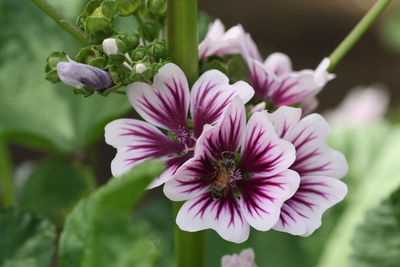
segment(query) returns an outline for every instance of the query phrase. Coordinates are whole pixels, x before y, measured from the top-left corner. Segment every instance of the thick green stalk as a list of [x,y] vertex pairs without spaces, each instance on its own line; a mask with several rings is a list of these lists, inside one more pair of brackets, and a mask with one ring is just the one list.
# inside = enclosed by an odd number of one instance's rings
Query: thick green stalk
[[14,182],[13,184],[12,166],[9,152],[8,147],[6,141],[0,138],[0,184],[2,201],[3,207],[8,207],[13,205],[15,201]]
[[167,30],[168,48],[169,54],[174,62],[182,68],[186,75],[190,84],[192,84],[198,78],[198,57],[197,22],[197,0],[168,0],[168,21]]
[[[181,67],[189,81],[192,85],[198,76],[198,57],[197,24],[197,0],[168,0],[167,41],[168,39],[168,51],[174,63]],[[204,267],[204,232],[196,232],[194,233],[182,231],[175,225],[175,248],[177,267]],[[174,203],[174,215],[176,216],[181,206],[181,203]]]
[[350,50],[366,32],[376,20],[386,7],[390,4],[392,0],[378,0],[370,9],[367,13],[361,20],[346,37],[340,44],[332,53],[329,57],[331,62],[330,67],[329,65],[328,71],[332,71],[335,67],[345,56]]
[[[179,229],[178,226],[175,226],[175,249],[176,263],[176,267],[204,267],[204,232],[186,232]],[[178,212],[182,205],[182,203],[174,202],[173,206],[174,212],[174,217],[175,219]]]
[[65,18],[56,10],[48,3],[44,0],[32,0],[33,3],[37,6],[45,13],[50,17],[58,24],[78,40],[84,44],[86,45],[90,44],[90,42],[87,36],[81,29],[71,22],[69,21]]

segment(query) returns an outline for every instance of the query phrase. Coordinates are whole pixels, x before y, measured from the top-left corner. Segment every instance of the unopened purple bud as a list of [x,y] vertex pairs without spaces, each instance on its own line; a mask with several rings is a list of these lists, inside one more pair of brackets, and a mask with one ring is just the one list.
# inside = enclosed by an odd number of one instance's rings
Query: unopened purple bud
[[94,89],[98,90],[107,88],[111,87],[112,83],[111,77],[108,72],[93,66],[85,64],[78,63],[74,61],[70,60],[69,62],[59,62],[56,67],[58,76],[62,82],[75,88],[81,88],[84,86],[88,86]]

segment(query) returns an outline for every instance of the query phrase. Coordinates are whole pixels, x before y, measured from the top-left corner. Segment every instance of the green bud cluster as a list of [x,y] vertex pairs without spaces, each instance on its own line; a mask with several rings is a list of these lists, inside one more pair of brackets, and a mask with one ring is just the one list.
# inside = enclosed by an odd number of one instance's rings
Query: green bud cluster
[[145,45],[140,45],[128,52],[124,53],[122,52],[116,55],[108,55],[108,70],[113,81],[118,86],[105,90],[103,94],[108,94],[118,89],[119,87],[140,81],[145,82],[151,82],[154,76],[162,66],[169,62],[167,57],[165,40],[156,40]]
[[104,39],[112,35],[114,31],[113,32],[112,24],[113,20],[118,16],[117,6],[114,0],[91,0],[86,6],[82,14],[77,18],[77,23],[88,35],[90,40],[94,43],[100,43]]
[[[94,89],[87,86],[74,90],[75,93],[83,94],[87,96],[95,92],[105,95],[117,91],[122,87],[137,81],[151,82],[154,76],[162,66],[168,62],[166,44],[164,40],[159,40],[160,32],[163,28],[166,20],[167,0],[90,0],[77,20],[78,25],[87,35],[92,44],[86,47],[82,47],[74,59],[77,63],[87,64],[109,73],[112,81],[112,87],[104,89]],[[46,79],[52,82],[60,82],[56,67],[58,62],[65,62],[69,61],[65,53],[61,52],[55,52],[48,57],[46,69]],[[137,23],[137,32],[119,32],[113,27],[113,23],[120,17],[125,17],[133,14]]]

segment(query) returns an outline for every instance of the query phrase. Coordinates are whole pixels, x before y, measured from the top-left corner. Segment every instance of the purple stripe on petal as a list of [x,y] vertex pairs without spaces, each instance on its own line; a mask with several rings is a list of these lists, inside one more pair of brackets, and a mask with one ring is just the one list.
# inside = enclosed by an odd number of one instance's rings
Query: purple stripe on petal
[[277,199],[272,195],[268,193],[273,191],[274,186],[281,190],[283,190],[282,183],[278,182],[274,182],[267,179],[259,178],[251,178],[253,179],[239,180],[237,181],[237,185],[241,193],[242,198],[243,196],[244,205],[251,216],[261,216],[262,213],[270,213],[266,208],[263,202],[268,201],[274,203]]
[[269,177],[264,177],[260,176],[239,180],[236,183],[241,195],[242,201],[242,210],[247,221],[250,225],[259,230],[265,231],[273,227],[279,218],[281,205],[294,194],[298,187],[299,183],[299,177],[297,173],[291,170],[287,170],[279,174]]
[[154,82],[151,87],[144,83],[137,82],[129,85],[127,91],[128,97],[136,111],[147,121],[155,125],[171,131],[179,131],[186,128],[187,118],[187,113],[189,106],[189,99],[190,95],[187,81],[181,69],[177,66],[170,63],[162,67],[154,78]]
[[197,143],[196,150],[196,154],[206,155],[215,159],[219,159],[222,152],[226,151],[237,152],[245,127],[245,108],[243,103],[237,95],[225,111],[222,119],[219,124],[204,131]]
[[283,78],[279,84],[279,85],[274,88],[269,99],[276,107],[293,104],[301,102],[307,98],[311,94],[316,90],[316,84],[315,86],[313,75],[310,73],[305,73],[301,74],[299,73]]
[[128,171],[131,167],[144,160],[150,158],[163,158],[173,154],[183,152],[184,148],[184,145],[174,142],[169,139],[159,130],[153,126],[143,121],[128,119],[119,119],[108,124],[105,129],[105,134],[106,142],[118,149],[117,155],[113,161],[112,166],[112,171],[114,176],[119,176]]
[[212,197],[211,192],[206,192],[186,202],[179,211],[176,221],[180,228],[185,231],[197,231],[207,229],[213,229],[226,240],[237,243],[245,242],[249,235],[249,226],[242,216],[241,211],[240,200],[237,199],[231,194],[219,200],[214,200]]
[[240,82],[230,85],[228,77],[220,71],[215,70],[211,70],[204,73],[193,86],[191,97],[191,113],[194,125],[194,134],[196,138],[200,136],[203,130],[204,124],[214,124],[220,120],[224,111],[231,102],[235,96],[239,96],[244,103],[250,100],[254,93],[254,91],[246,82]]
[[162,174],[160,176],[153,180],[153,182],[146,189],[150,189],[158,186],[165,183],[166,182],[172,180],[175,175],[179,170],[182,166],[182,165],[193,157],[193,152],[188,153],[181,156],[174,156],[164,159],[166,164],[166,168]]
[[252,116],[247,124],[245,138],[243,139],[242,150],[242,158],[239,164],[239,168],[243,174],[248,173],[253,174],[255,173],[269,176],[280,172],[288,168],[293,163],[295,156],[295,152],[293,146],[289,143],[283,140],[279,139],[275,132],[275,129],[265,114],[261,112],[256,112]]
[[227,226],[229,230],[230,227],[235,227],[236,224],[243,224],[244,220],[241,214],[240,206],[235,197],[231,194],[218,200],[214,200],[211,192],[207,192],[197,198],[195,202],[190,206],[189,211],[195,209],[196,211],[195,216],[199,216],[203,220],[207,211],[212,211],[212,220],[218,221],[222,219],[221,217],[228,215],[228,222]]
[[282,211],[278,222],[274,229],[281,231],[288,232],[292,234],[307,236],[316,230],[321,224],[321,218],[323,213],[329,208],[343,199],[347,192],[347,188],[345,184],[339,180],[334,178],[319,176],[305,176],[301,178],[301,182],[298,190],[293,197],[286,201],[282,207]]

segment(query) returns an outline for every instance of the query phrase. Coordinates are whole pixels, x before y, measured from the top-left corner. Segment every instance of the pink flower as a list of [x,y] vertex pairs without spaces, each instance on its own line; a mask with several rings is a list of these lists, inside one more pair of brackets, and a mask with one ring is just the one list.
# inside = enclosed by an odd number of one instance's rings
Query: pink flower
[[213,55],[218,56],[222,56],[232,54],[241,54],[247,63],[250,77],[250,81],[255,91],[255,96],[260,100],[268,100],[276,107],[294,104],[300,104],[306,113],[312,112],[318,104],[316,96],[328,82],[336,76],[327,72],[330,62],[326,57],[315,70],[292,71],[292,63],[289,57],[282,53],[272,53],[264,62],[256,45],[248,33],[246,33],[241,25],[234,26],[225,33],[224,26],[220,20],[216,20],[211,26],[204,41],[199,45],[199,55],[200,59]]
[[390,98],[385,89],[378,86],[370,86],[372,87],[363,88],[359,87],[352,90],[349,93],[342,102],[339,107],[326,113],[325,116],[331,125],[341,125],[360,126],[382,119],[387,111]]
[[283,204],[282,209],[278,223],[274,227],[275,230],[286,232],[296,235],[308,236],[314,232],[321,224],[321,217],[326,210],[343,199],[347,193],[347,186],[338,179],[346,175],[348,168],[346,160],[342,154],[330,148],[327,144],[327,139],[330,131],[329,126],[323,117],[317,114],[312,114],[301,119],[301,109],[286,107],[282,107],[273,113],[268,115],[274,126],[279,136],[293,144],[296,150],[296,158],[290,169],[296,171],[300,176],[300,184],[299,188],[295,194]]
[[244,249],[239,255],[235,254],[231,255],[226,255],[222,257],[221,262],[221,267],[257,267],[256,263],[255,262],[255,254],[253,250],[254,249],[249,248],[248,249]]
[[[201,134],[205,124],[214,124],[219,121],[222,113],[236,95],[244,102],[250,101],[254,93],[253,89],[245,82],[240,82],[230,85],[228,77],[216,70],[207,71],[194,84],[190,93],[187,80],[182,70],[177,65],[169,63],[162,67],[154,78],[154,82],[151,86],[145,83],[137,82],[128,86],[127,95],[133,107],[146,122],[133,119],[118,119],[108,124],[105,128],[105,137],[107,144],[111,145],[117,149],[117,154],[111,164],[111,171],[114,176],[120,176],[136,165],[150,158],[156,158],[164,160],[167,166],[166,170],[148,187],[152,188],[158,186],[169,180],[181,165],[193,156],[194,147],[197,139]],[[193,127],[189,126],[188,118],[189,105]],[[168,132],[168,136],[158,128]]]
[[261,231],[266,231],[272,228],[278,220],[282,204],[296,192],[299,184],[299,177],[296,172],[288,169],[295,160],[295,151],[293,145],[277,136],[274,128],[264,112],[254,112],[247,124],[244,103],[237,96],[226,110],[221,121],[216,126],[207,126],[197,142],[194,157],[186,162],[176,173],[173,178],[164,185],[164,194],[173,201],[186,201],[178,213],[176,222],[182,230],[192,232],[212,228],[223,238],[229,241],[237,243],[243,242],[248,239],[250,226]]
[[219,19],[216,19],[213,24],[211,24],[204,40],[200,43],[199,48],[199,58],[202,59],[212,55],[218,55],[235,54],[239,53],[241,48],[240,41],[244,35],[244,31],[241,25],[234,26],[225,32],[225,27]]
[[302,103],[304,108],[308,111],[312,111],[318,103],[315,97],[330,80],[334,78],[334,75],[327,72],[330,62],[326,57],[315,70],[311,70],[293,71],[292,67],[292,63],[289,57],[282,53],[273,53],[263,62],[256,46],[249,34],[246,34],[242,42],[242,46],[241,53],[247,63],[249,70],[251,84],[255,91],[255,95],[258,99],[270,101],[276,107],[287,105]]

